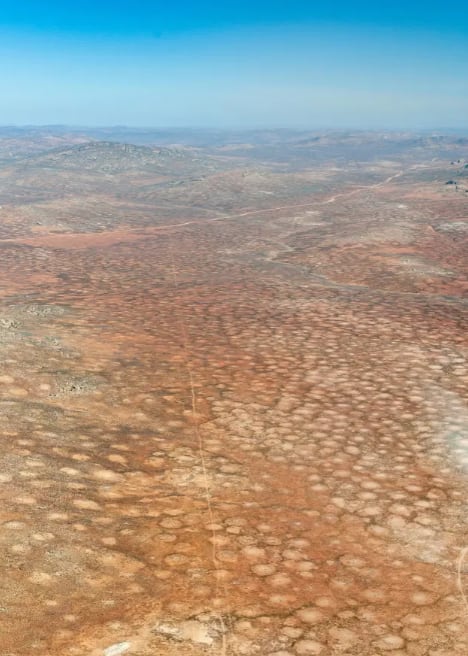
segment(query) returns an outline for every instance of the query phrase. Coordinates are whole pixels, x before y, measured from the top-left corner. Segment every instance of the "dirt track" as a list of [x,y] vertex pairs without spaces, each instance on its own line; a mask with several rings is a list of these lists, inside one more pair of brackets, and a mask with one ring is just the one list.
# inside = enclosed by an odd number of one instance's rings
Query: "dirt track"
[[[459,558],[466,543],[467,391],[466,307],[452,278],[452,298],[444,297],[445,278],[399,278],[399,289],[391,275],[364,260],[377,246],[359,243],[356,250],[324,245],[329,234],[314,228],[299,229],[291,213],[314,204],[337,212],[343,199],[359,202],[361,188],[323,200],[159,227],[80,234],[54,234],[2,241],[3,316],[0,328],[3,368],[0,380],[0,402],[5,422],[0,481],[4,500],[1,537],[4,554],[1,648],[4,656],[98,656],[125,653],[130,655],[273,654],[464,656],[468,650],[463,595],[467,567]],[[400,174],[365,189],[379,197]],[[429,249],[423,229],[411,245],[411,251]],[[267,250],[283,240],[290,248],[270,260]],[[461,253],[452,246],[446,262],[455,270]],[[332,213],[330,233],[348,226]],[[352,278],[363,268],[373,280],[361,284]]]

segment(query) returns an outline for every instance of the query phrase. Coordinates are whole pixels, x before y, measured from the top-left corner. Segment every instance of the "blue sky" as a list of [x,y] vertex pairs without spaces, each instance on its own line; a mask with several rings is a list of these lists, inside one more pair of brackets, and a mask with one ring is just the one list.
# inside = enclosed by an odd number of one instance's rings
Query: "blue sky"
[[52,124],[170,126],[257,127],[304,127],[413,128],[468,127],[468,9],[461,3],[360,1],[325,3],[296,1],[174,2],[116,0],[18,1],[2,7],[0,15],[0,124]]

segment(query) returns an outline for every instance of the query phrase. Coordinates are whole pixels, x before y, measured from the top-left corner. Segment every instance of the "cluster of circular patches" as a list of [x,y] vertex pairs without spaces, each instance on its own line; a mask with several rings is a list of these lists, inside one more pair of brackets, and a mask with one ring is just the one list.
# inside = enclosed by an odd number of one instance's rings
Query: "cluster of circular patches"
[[341,610],[336,600],[329,597],[317,597],[313,605],[300,607],[288,614],[274,614],[262,613],[258,607],[252,606],[230,614],[211,612],[199,613],[185,619],[175,606],[170,616],[164,616],[153,624],[138,652],[146,656],[158,650],[166,654],[201,654],[212,651],[218,653],[247,656],[258,653],[279,656],[313,655],[332,656],[339,654],[363,654],[367,656],[390,654],[400,656],[411,654],[418,656],[446,656],[450,653],[461,655],[466,646],[462,621],[449,620],[454,608],[448,597],[443,608],[445,623],[429,609],[419,609],[418,614],[402,614],[398,620],[376,622],[375,613],[368,607],[351,606]]
[[[82,351],[79,362],[73,362],[74,375],[102,373],[109,385],[102,394],[60,398],[55,404],[31,403],[29,376],[22,376],[29,396],[2,399],[2,411],[9,421],[1,476],[9,513],[0,532],[9,571],[0,622],[11,625],[9,651],[52,653],[52,635],[61,654],[90,654],[76,646],[77,636],[92,633],[94,624],[109,628],[113,645],[130,641],[131,626],[113,631],[111,622],[139,622],[151,612],[155,615],[153,636],[138,651],[185,654],[224,648],[234,654],[409,654],[429,656],[467,653],[461,598],[455,584],[455,563],[464,539],[466,483],[454,472],[464,458],[463,411],[467,393],[462,308],[450,303],[336,287],[329,289],[253,258],[219,256],[243,238],[262,245],[272,228],[251,219],[235,225],[190,228],[136,242],[72,251],[56,249],[46,260],[27,256],[30,248],[0,263],[25,281],[45,270],[60,281],[55,288],[40,287],[41,303],[72,303],[78,312],[60,331]],[[23,356],[12,346],[5,387],[17,387],[14,371]],[[50,369],[63,369],[63,358],[43,348]],[[18,586],[25,590],[21,602],[31,610],[26,621],[18,611]],[[22,635],[23,647],[13,644]]]

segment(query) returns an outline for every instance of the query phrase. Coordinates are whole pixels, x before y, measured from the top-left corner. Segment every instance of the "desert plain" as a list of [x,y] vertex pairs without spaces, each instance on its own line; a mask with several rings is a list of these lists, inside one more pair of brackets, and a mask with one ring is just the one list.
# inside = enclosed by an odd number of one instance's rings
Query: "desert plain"
[[92,130],[55,128],[0,129],[0,495],[0,656],[200,656],[204,654],[243,656],[466,656],[468,652],[468,138],[462,134],[361,132]]

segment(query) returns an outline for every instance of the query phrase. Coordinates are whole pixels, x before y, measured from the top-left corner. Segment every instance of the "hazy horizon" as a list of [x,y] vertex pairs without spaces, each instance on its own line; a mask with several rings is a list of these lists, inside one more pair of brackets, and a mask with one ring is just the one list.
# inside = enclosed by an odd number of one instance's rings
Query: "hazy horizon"
[[214,7],[208,2],[182,2],[172,8],[157,2],[100,2],[98,7],[87,1],[79,4],[52,2],[47,5],[31,0],[4,9],[0,25],[0,55],[2,66],[0,124],[31,125],[65,124],[70,125],[147,127],[151,126],[247,129],[271,128],[324,129],[463,129],[468,127],[468,88],[465,73],[468,62],[468,10],[460,7],[454,17],[441,5],[399,2],[378,7],[366,1],[354,3],[338,2],[330,9],[295,1],[289,3],[243,2]]
[[120,124],[90,123],[84,124],[62,123],[4,123],[0,124],[0,129],[16,129],[20,130],[35,129],[56,129],[76,131],[83,130],[116,130],[123,129],[133,131],[171,131],[228,132],[237,132],[241,133],[269,131],[299,133],[329,132],[334,133],[393,133],[397,134],[406,132],[417,134],[433,133],[448,134],[465,134],[468,130],[468,126],[430,126],[426,127],[408,126],[403,125],[390,127],[384,125],[371,127],[358,127],[343,125],[328,126],[312,125],[302,125],[292,126],[275,124],[271,125],[247,125],[243,126],[229,125],[184,125],[156,124],[150,125]]

